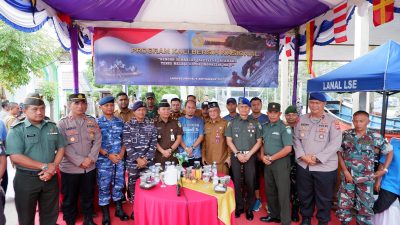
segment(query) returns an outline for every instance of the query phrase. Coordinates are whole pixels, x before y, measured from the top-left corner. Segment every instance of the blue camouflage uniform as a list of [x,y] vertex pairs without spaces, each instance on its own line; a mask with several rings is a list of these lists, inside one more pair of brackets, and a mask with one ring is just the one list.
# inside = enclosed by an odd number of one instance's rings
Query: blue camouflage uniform
[[356,212],[356,219],[358,224],[372,225],[373,208],[374,200],[373,196],[374,172],[374,168],[375,148],[380,149],[384,155],[392,151],[392,147],[381,135],[370,130],[367,130],[366,134],[359,138],[353,128],[344,132],[341,147],[339,150],[341,153],[347,169],[353,177],[354,183],[347,183],[343,173],[341,173],[341,182],[338,193],[338,209],[336,212],[338,219],[344,224],[348,224],[352,219],[354,211]]
[[[99,154],[98,160],[96,161],[96,165],[98,177],[99,195],[99,205],[102,206],[108,205],[111,198],[110,191],[110,185],[112,185],[112,197],[113,201],[117,201],[123,198],[122,189],[124,181],[124,161],[122,160],[115,164],[107,157],[105,155]],[[121,150],[122,142],[122,138],[124,123],[120,118],[114,117],[110,120],[106,119],[103,115],[97,119],[98,124],[101,130],[102,138],[101,148],[105,150],[109,154],[119,154]]]
[[157,130],[153,123],[146,117],[143,122],[139,122],[134,118],[125,124],[123,132],[123,142],[126,148],[127,155],[126,162],[126,166],[129,173],[128,182],[128,188],[131,195],[129,200],[133,203],[134,199],[134,195],[136,180],[140,177],[139,172],[146,170],[146,168],[141,169],[137,168],[137,159],[141,157],[147,159],[148,162],[147,167],[148,167],[152,164],[155,155],[157,140]]

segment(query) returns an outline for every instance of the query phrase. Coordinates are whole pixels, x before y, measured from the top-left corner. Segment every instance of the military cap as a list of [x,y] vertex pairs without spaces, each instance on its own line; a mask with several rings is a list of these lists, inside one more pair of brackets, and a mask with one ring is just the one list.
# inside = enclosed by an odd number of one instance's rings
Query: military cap
[[209,101],[208,106],[209,109],[214,108],[219,108],[218,102],[210,102]]
[[74,102],[85,101],[86,103],[86,98],[85,94],[79,93],[75,94],[73,94],[69,95],[69,96],[68,100]]
[[145,96],[146,96],[146,100],[147,98],[151,98],[155,99],[155,94],[152,92],[147,92]]
[[281,105],[279,103],[271,102],[268,104],[268,112],[277,111],[275,112],[280,112],[281,110]]
[[226,104],[233,103],[233,104],[237,104],[237,102],[235,98],[228,98]]
[[239,97],[239,98],[238,104],[244,104],[250,107],[251,107],[250,101],[246,98],[244,97]]
[[285,114],[294,113],[298,114],[297,113],[297,110],[295,106],[291,105],[290,106],[289,105],[285,111]]
[[161,101],[158,105],[159,108],[164,107],[168,107],[169,109],[170,105],[167,101]]
[[24,105],[34,105],[36,106],[43,105],[45,104],[43,100],[42,101],[42,96],[41,96],[37,93],[30,93],[32,94],[27,94],[29,95],[25,98],[24,103]]
[[134,111],[135,111],[140,108],[145,107],[146,107],[146,104],[142,101],[138,101],[134,103],[132,109]]
[[168,102],[168,100],[167,99],[163,99],[159,102]]
[[106,104],[109,103],[114,103],[114,99],[116,99],[112,96],[107,96],[103,97],[99,102],[100,107],[101,106]]
[[325,95],[323,93],[315,92],[313,93],[311,93],[309,99],[310,100],[317,100],[322,102],[326,102],[327,101]]
[[208,105],[209,103],[210,102],[206,101],[202,103],[201,106],[202,109],[207,108],[210,106]]

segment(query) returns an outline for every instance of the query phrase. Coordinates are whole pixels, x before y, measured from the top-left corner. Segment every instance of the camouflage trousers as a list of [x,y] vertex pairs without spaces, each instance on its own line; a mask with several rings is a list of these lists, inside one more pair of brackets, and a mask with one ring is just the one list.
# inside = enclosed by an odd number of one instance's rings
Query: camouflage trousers
[[136,164],[132,164],[134,165],[127,167],[128,173],[128,190],[130,194],[130,197],[128,194],[129,200],[132,203],[134,203],[135,190],[135,186],[138,178],[140,177],[140,173],[146,170],[147,168],[140,169],[136,168]]
[[[99,190],[99,205],[101,206],[108,205],[112,196],[113,201],[117,201],[122,199],[123,197],[122,189],[124,185],[124,161],[121,161],[117,164],[108,163],[102,164],[97,165],[97,174],[98,178],[97,179]],[[111,188],[111,193],[109,192]]]
[[371,220],[373,215],[373,210],[372,210],[374,202],[373,193],[373,181],[369,181],[361,183],[355,184],[346,182],[344,176],[342,175],[341,185],[340,185],[338,193],[338,209],[336,212],[337,217],[341,222],[345,224],[350,222],[355,214],[356,216],[356,221],[358,225],[373,225]]

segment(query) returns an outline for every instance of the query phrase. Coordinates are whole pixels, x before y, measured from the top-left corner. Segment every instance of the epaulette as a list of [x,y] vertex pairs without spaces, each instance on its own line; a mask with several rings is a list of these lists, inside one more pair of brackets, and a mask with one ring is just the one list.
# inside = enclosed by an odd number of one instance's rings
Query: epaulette
[[24,123],[24,121],[19,121],[19,122],[13,125],[11,125],[10,129],[11,129],[20,125]]
[[89,118],[93,119],[97,119],[93,116],[88,114],[84,114]]

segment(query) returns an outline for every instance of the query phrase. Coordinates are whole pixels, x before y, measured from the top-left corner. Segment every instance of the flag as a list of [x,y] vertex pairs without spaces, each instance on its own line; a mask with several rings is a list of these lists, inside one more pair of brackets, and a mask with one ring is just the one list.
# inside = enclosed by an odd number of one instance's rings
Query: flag
[[291,48],[290,44],[292,40],[292,37],[288,36],[285,36],[285,46],[286,56],[289,57],[292,55]]
[[308,68],[308,72],[311,76],[313,74],[312,65],[313,52],[314,38],[315,24],[315,20],[311,20],[313,21],[309,21],[306,25],[306,55]]
[[372,1],[373,5],[373,20],[374,26],[378,26],[385,23],[390,22],[394,17],[394,0],[374,0]]
[[347,40],[346,31],[347,25],[346,21],[347,17],[347,8],[348,8],[347,4],[347,0],[341,3],[333,9],[334,19],[334,32],[335,42],[338,43],[346,42]]

